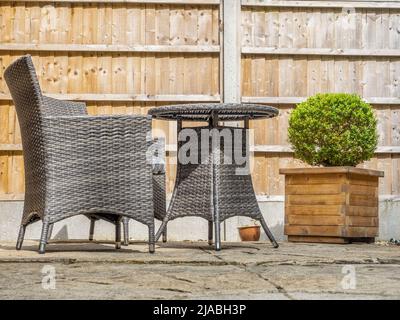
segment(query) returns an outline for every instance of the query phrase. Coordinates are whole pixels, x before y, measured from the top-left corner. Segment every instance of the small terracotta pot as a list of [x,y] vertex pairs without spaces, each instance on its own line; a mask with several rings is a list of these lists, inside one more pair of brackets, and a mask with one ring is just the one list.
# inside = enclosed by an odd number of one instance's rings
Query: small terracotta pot
[[239,234],[242,241],[259,241],[260,235],[260,226],[247,226],[243,227],[238,227],[239,231]]

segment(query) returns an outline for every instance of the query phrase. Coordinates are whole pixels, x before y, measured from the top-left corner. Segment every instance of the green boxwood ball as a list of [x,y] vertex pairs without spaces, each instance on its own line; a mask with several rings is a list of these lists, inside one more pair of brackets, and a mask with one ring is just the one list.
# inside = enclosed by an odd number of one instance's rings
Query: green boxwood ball
[[326,94],[318,94],[309,98],[305,102],[298,104],[291,114],[289,121],[288,138],[295,152],[295,157],[302,160],[311,165],[318,166],[355,166],[364,161],[368,160],[372,157],[377,146],[378,139],[377,128],[377,121],[372,108],[358,96],[353,94],[335,93],[328,93]]

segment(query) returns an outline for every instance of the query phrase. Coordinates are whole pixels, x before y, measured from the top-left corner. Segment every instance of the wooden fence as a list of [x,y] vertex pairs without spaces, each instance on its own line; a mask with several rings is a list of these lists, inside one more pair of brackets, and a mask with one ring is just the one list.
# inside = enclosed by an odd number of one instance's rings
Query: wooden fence
[[[376,157],[362,166],[385,170],[379,193],[386,195],[400,195],[400,1],[316,1],[232,0],[117,0],[101,1],[72,0],[32,1],[0,1],[0,200],[23,199],[23,162],[20,137],[15,111],[3,78],[3,71],[14,59],[25,53],[30,53],[33,57],[43,91],[47,94],[58,98],[86,101],[90,114],[132,113],[146,113],[150,107],[173,103],[211,101],[250,102],[264,103],[276,106],[281,110],[277,119],[253,122],[255,137],[255,169],[253,174],[257,195],[283,195],[283,178],[278,173],[279,167],[291,167],[304,165],[293,158],[287,142],[287,122],[290,111],[297,103],[318,92],[356,92],[374,105],[379,121],[380,144]],[[166,133],[169,151],[175,148],[174,124],[154,120],[154,127]],[[170,192],[173,184],[174,164],[168,166],[168,186]]]

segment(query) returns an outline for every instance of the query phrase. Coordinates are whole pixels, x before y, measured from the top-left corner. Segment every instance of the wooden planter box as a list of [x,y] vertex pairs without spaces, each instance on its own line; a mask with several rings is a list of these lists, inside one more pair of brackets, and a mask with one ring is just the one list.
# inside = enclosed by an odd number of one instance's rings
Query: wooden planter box
[[383,177],[384,173],[380,171],[348,167],[329,167],[323,168],[281,169],[280,174],[285,174],[285,233],[289,241],[300,242],[347,243],[354,241],[360,241],[373,242],[378,233],[379,222],[378,217],[378,191],[379,177]]

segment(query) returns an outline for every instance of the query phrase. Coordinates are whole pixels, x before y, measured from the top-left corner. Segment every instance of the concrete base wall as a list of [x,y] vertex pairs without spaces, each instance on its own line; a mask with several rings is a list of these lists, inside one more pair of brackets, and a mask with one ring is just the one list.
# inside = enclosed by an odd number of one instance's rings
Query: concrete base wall
[[[208,227],[207,221],[199,218],[188,217],[169,222],[168,228],[168,239],[181,241],[184,240],[206,240]],[[16,240],[22,213],[23,203],[22,201],[0,202],[0,240]],[[379,239],[386,240],[393,238],[400,239],[400,201],[380,201],[380,230]],[[65,240],[68,239],[85,239],[88,237],[89,225],[89,220],[83,216],[76,216],[60,222],[55,225],[53,231],[53,239]],[[269,227],[278,240],[286,240],[283,233],[284,215],[284,203],[281,201],[258,202]],[[222,226],[222,239],[228,241],[240,241],[237,229],[237,227],[242,225],[251,224],[251,219],[244,217],[234,217],[226,221]],[[114,228],[112,224],[102,221],[97,221],[95,231],[95,239],[102,240],[110,240],[114,239]],[[148,232],[147,227],[131,220],[130,225],[130,235],[132,240],[145,240],[148,236]],[[37,222],[26,229],[26,239],[39,239],[41,231],[41,223]],[[261,233],[261,240],[267,239],[264,233]],[[157,220],[156,227],[158,228],[160,224]]]

